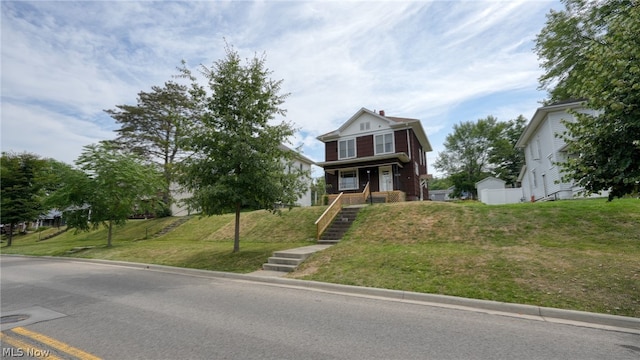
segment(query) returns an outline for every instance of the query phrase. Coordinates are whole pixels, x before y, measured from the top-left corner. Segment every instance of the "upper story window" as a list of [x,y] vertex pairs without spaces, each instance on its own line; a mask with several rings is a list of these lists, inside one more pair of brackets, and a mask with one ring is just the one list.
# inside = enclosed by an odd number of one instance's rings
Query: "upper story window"
[[361,123],[360,124],[360,131],[370,130],[370,122],[363,122]]
[[375,155],[390,153],[394,153],[394,144],[393,133],[386,133],[388,134],[375,135]]
[[539,160],[541,157],[541,151],[540,140],[541,139],[537,138],[534,143],[533,141],[531,144],[530,151],[531,149],[531,155],[534,160]]
[[355,139],[348,139],[346,140],[341,140],[338,142],[339,152],[338,150],[339,159],[343,159],[354,158],[356,155],[356,146]]

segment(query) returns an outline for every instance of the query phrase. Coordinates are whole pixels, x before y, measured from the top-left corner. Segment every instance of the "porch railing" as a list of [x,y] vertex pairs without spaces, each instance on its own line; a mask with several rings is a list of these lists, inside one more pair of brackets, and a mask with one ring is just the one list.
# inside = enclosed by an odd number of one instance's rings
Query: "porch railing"
[[[362,192],[354,193],[347,193],[342,195],[342,205],[351,205],[366,204],[367,199],[369,195],[370,183],[368,182]],[[331,202],[340,195],[330,194],[328,197],[329,202]]]
[[323,213],[315,222],[317,230],[317,239],[319,239],[322,234],[331,223],[336,216],[341,210],[342,206],[342,201],[343,193],[340,193],[331,203],[327,209]]

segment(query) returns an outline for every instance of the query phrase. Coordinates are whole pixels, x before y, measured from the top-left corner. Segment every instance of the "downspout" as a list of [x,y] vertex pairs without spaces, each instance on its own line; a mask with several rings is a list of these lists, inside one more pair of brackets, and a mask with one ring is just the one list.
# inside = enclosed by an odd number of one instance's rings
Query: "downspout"
[[408,148],[408,153],[410,160],[414,160],[412,158],[411,143],[410,139],[409,128],[407,128],[406,131],[407,140]]

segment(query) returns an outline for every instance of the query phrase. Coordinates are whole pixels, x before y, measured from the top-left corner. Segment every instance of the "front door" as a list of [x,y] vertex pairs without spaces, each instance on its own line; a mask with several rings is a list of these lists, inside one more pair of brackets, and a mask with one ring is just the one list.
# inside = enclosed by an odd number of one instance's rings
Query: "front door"
[[392,170],[390,166],[385,166],[387,167],[380,167],[379,170],[380,192],[388,191],[393,191],[393,179]]

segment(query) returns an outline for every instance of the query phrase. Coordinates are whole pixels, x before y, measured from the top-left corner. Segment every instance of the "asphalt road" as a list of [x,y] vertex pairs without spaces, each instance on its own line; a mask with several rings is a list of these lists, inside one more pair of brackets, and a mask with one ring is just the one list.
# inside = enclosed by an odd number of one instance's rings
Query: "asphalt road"
[[[3,356],[8,357],[21,348],[15,345],[9,350],[8,340],[14,338],[22,341],[23,346],[37,346],[35,333],[47,337],[39,349],[59,358],[88,358],[92,355],[106,359],[578,359],[639,359],[640,355],[640,335],[636,334],[539,321],[410,303],[332,293],[224,278],[178,274],[110,265],[50,259],[11,257],[1,256],[1,315],[39,310],[52,319],[31,324],[16,323],[19,327],[8,329],[13,324],[3,324]],[[54,340],[78,351],[74,353],[56,349]]]

